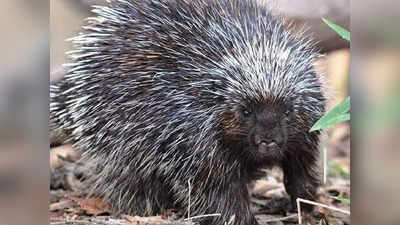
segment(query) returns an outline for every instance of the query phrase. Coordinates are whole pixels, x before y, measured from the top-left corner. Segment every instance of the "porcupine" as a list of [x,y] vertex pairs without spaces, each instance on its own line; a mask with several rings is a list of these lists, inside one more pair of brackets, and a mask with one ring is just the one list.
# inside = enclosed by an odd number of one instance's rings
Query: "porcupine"
[[83,160],[95,162],[97,166],[96,174],[89,179],[94,192],[109,200],[117,212],[141,215],[154,215],[169,207],[186,209],[190,208],[191,216],[220,212],[220,216],[206,217],[200,224],[222,225],[234,216],[234,225],[254,225],[258,223],[250,211],[248,185],[259,176],[261,169],[277,166],[283,169],[285,187],[293,202],[297,197],[313,199],[318,182],[316,167],[320,131],[309,132],[310,127],[322,116],[325,108],[325,100],[321,79],[314,70],[313,63],[318,56],[310,39],[293,33],[285,26],[281,18],[273,16],[268,9],[252,0],[111,0],[108,6],[98,6],[93,9],[96,16],[88,19],[83,33],[72,39],[74,50],[69,53],[72,62],[67,65],[68,71],[62,81],[50,86],[50,130],[65,142],[70,142],[83,153]]

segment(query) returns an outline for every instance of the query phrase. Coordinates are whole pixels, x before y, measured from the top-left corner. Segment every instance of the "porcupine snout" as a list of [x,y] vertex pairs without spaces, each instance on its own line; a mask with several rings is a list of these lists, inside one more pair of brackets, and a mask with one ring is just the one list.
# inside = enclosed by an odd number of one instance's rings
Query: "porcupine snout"
[[250,126],[249,138],[251,143],[254,147],[253,149],[259,154],[266,155],[272,155],[279,154],[279,152],[284,150],[283,148],[286,144],[288,136],[288,127],[286,123],[285,124],[284,113],[279,109],[282,107],[275,107],[267,105],[262,105],[260,109],[255,112],[253,116],[252,123]]
[[280,149],[285,143],[285,138],[281,131],[280,132],[280,128],[275,128],[271,130],[266,130],[262,128],[260,128],[255,130],[260,130],[261,131],[256,131],[253,137],[254,143],[257,147],[257,149],[261,154],[265,154],[270,152],[271,151],[276,151]]

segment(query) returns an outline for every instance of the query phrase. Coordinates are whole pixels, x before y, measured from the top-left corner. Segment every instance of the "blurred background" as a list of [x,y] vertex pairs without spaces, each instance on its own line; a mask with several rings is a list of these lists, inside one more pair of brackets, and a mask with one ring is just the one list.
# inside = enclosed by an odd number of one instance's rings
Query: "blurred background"
[[29,224],[43,225],[48,223],[47,213],[49,197],[48,192],[49,178],[48,159],[49,161],[48,146],[48,91],[50,52],[49,27],[49,1],[33,0],[29,1],[19,0],[8,1],[0,0],[0,47],[1,51],[0,58],[0,225]]
[[355,224],[389,224],[393,225],[400,224],[400,162],[400,128],[400,35],[399,23],[400,19],[400,1],[365,1],[357,0],[352,2],[352,46],[351,79],[352,115],[352,171],[353,215]]
[[[331,105],[335,105],[349,94],[349,79],[351,79],[352,117],[352,171],[352,224],[386,224],[391,225],[400,224],[400,172],[399,133],[400,103],[399,99],[400,83],[399,75],[400,67],[400,30],[398,25],[400,21],[400,1],[392,0],[353,0],[350,5],[350,0],[268,0],[274,12],[285,15],[298,27],[305,23],[310,28],[309,32],[319,42],[318,47],[324,56],[317,64],[318,69],[329,81],[331,89]],[[48,131],[48,86],[50,80],[54,82],[62,77],[64,73],[61,65],[68,61],[64,53],[72,47],[64,40],[74,36],[79,32],[83,19],[90,15],[90,4],[104,4],[103,0],[16,0],[10,1],[0,0],[1,49],[0,62],[0,225],[27,224],[48,224],[49,211],[49,154]],[[340,165],[339,173],[350,173],[349,142],[349,124],[345,123],[329,130],[327,144],[329,159],[335,159],[331,165]],[[350,13],[352,38],[351,51],[351,64],[349,44],[340,38],[321,21],[322,16],[346,28],[350,28]]]

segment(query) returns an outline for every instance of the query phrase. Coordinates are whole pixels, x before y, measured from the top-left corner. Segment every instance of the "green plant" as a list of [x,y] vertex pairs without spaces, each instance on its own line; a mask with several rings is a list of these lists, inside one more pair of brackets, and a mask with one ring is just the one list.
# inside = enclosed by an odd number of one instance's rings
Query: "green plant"
[[310,130],[310,131],[319,130],[345,121],[350,120],[350,115],[349,110],[350,112],[350,97],[347,97],[345,100],[340,103],[334,108],[329,112],[318,120],[313,126]]
[[322,19],[325,24],[326,24],[338,34],[343,38],[348,41],[350,41],[350,32],[338,25],[333,23],[333,22],[327,19],[323,18]]
[[[345,100],[340,103],[329,112],[318,120],[312,127],[309,132],[326,128],[342,122],[350,120],[350,97],[347,97]],[[324,18],[322,20],[332,29],[343,38],[347,40],[348,41],[350,41],[350,32],[343,28]]]
[[337,197],[333,197],[334,199],[339,200],[339,201],[348,205],[350,205],[350,199],[347,199],[340,196],[335,196]]

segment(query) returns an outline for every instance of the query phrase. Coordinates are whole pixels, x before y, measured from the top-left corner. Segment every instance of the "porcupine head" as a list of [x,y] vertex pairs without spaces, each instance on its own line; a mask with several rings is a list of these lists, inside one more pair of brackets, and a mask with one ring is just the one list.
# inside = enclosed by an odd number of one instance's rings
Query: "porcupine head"
[[59,103],[51,103],[51,124],[59,123],[72,134],[77,146],[90,158],[100,161],[98,175],[94,177],[95,189],[106,196],[120,212],[149,214],[156,213],[166,205],[163,201],[171,201],[184,208],[189,208],[187,181],[191,181],[191,212],[195,215],[211,213],[221,213],[220,217],[210,219],[206,224],[221,225],[235,215],[235,224],[258,224],[250,212],[247,184],[257,177],[261,168],[279,166],[283,169],[285,186],[293,202],[298,197],[312,199],[318,182],[314,168],[318,154],[319,132],[309,132],[310,128],[324,112],[325,104],[320,77],[314,72],[313,63],[317,56],[308,39],[290,33],[279,18],[274,18],[265,7],[252,0],[175,0],[149,0],[143,1],[113,0],[109,6],[95,8],[96,17],[90,19],[84,33],[72,40],[76,49],[71,55],[73,62],[63,84],[55,88],[66,101],[65,110]]

